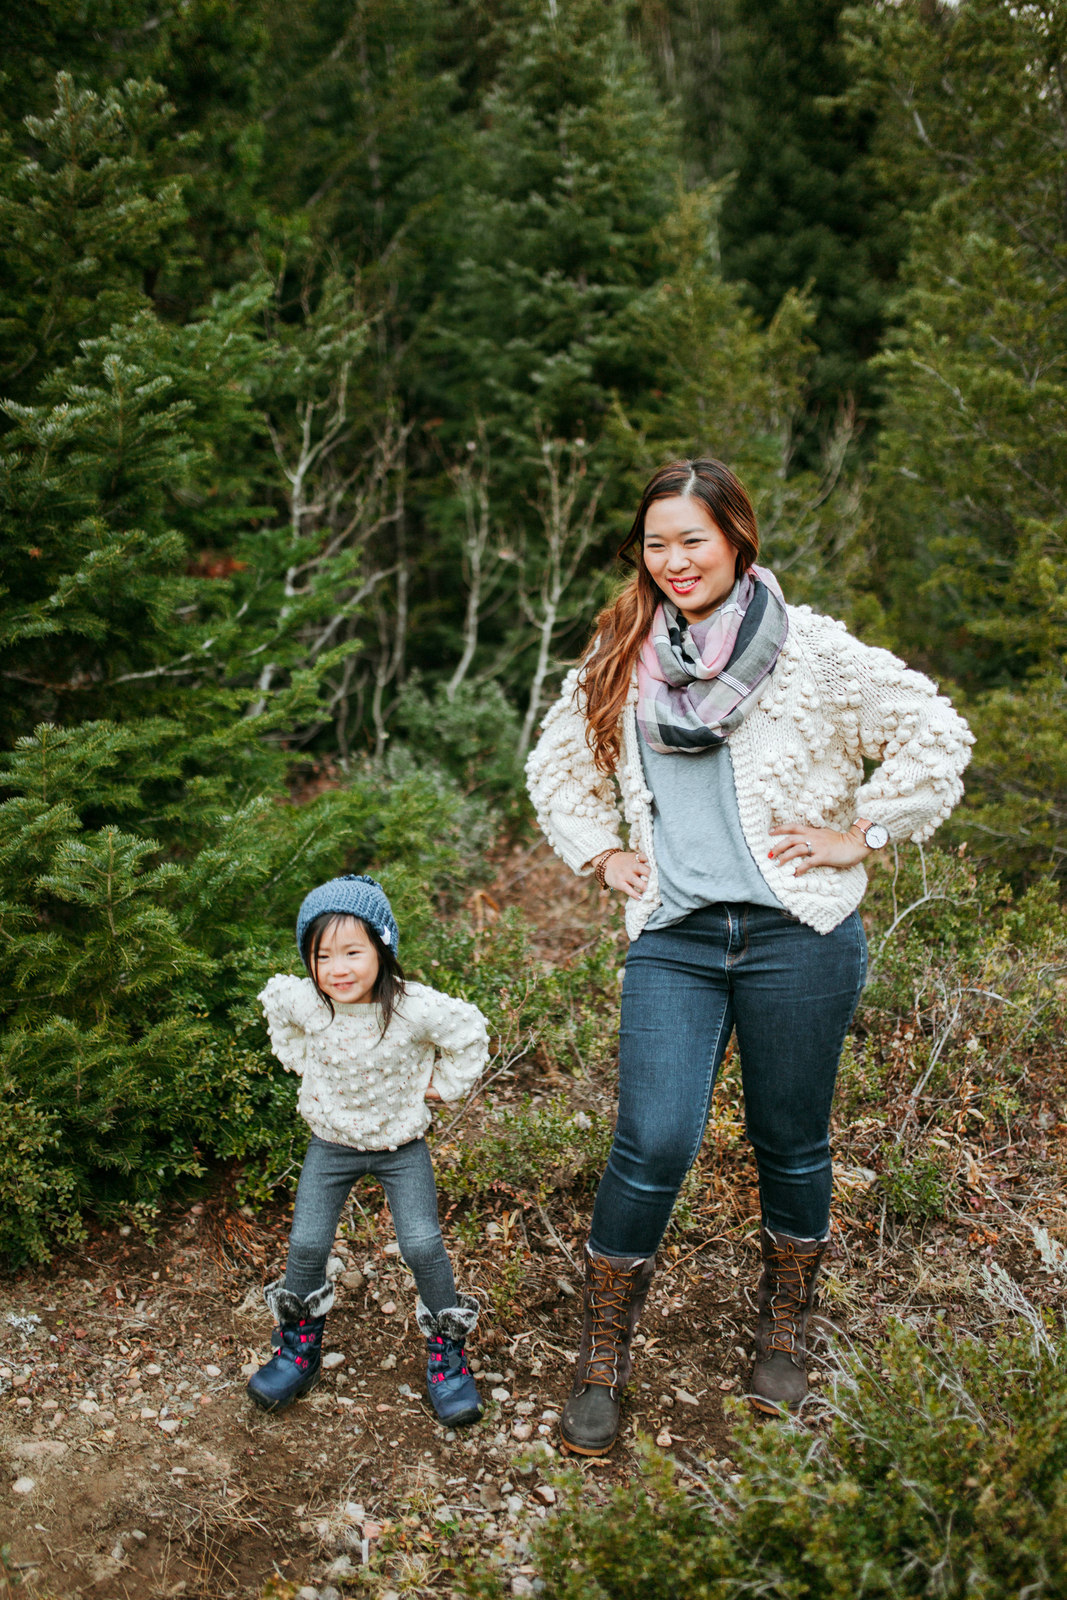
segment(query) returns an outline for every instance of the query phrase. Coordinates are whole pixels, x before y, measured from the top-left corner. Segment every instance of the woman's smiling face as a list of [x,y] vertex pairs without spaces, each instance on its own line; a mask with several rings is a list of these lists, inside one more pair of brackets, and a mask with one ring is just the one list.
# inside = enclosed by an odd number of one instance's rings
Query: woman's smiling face
[[734,584],[737,553],[701,500],[681,495],[656,500],[649,506],[645,517],[642,553],[645,566],[659,589],[672,600],[689,624],[705,619],[727,597]]

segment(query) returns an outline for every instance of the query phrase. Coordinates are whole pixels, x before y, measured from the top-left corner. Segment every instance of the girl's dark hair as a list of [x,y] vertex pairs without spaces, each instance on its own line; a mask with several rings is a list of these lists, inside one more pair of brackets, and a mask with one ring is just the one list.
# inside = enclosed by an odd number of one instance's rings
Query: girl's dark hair
[[657,607],[664,596],[645,567],[642,552],[648,506],[661,499],[682,495],[700,500],[735,551],[735,577],[739,577],[758,559],[759,537],[755,513],[743,484],[729,468],[714,458],[670,461],[654,474],[643,492],[633,524],[617,555],[637,571],[595,621],[592,649],[581,676],[586,703],[586,737],[598,770],[609,776],[619,760],[621,716],[629,694],[634,664],[653,623]]
[[365,932],[378,956],[379,968],[372,993],[373,1000],[381,1009],[381,1024],[380,1037],[384,1037],[392,1019],[399,1001],[405,994],[405,977],[401,966],[393,950],[384,943],[373,926],[350,913],[322,912],[309,923],[301,953],[310,978],[320,998],[330,1010],[331,1019],[336,1015],[333,1000],[319,986],[316,976],[316,968],[322,941],[327,932],[346,919],[358,922]]

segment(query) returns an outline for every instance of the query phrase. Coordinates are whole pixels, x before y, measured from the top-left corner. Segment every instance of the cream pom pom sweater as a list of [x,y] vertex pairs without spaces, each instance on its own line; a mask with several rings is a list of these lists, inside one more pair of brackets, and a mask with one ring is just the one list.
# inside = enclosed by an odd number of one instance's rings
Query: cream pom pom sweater
[[[789,606],[789,636],[759,701],[729,739],[742,829],[754,859],[785,910],[822,933],[830,931],[859,905],[868,880],[863,866],[813,868],[798,877],[791,865],[775,866],[768,860],[772,826],[796,822],[846,831],[859,816],[885,825],[895,840],[925,841],[958,802],[974,736],[932,682],[885,650],[865,645],[850,635],[842,623],[802,607]],[[566,678],[560,698],[545,718],[542,735],[526,764],[529,789],[540,824],[552,846],[572,870],[583,875],[600,852],[623,845],[615,785],[596,769],[587,741],[579,667]],[[660,901],[653,845],[652,795],[645,784],[636,724],[636,675],[623,716],[621,757],[616,775],[631,849],[644,853],[651,868],[643,897],[626,902],[626,928],[634,940]],[[865,783],[864,760],[880,763]]]
[[298,1109],[315,1134],[324,1140],[362,1150],[393,1150],[423,1134],[432,1117],[423,1096],[431,1081],[444,1100],[463,1096],[482,1074],[489,1055],[486,1020],[475,1005],[447,996],[420,983],[408,982],[383,1038],[379,1006],[372,1004],[336,1004],[333,1019],[309,978],[276,974],[258,996],[266,1014],[272,1049],[284,1067],[302,1076]]

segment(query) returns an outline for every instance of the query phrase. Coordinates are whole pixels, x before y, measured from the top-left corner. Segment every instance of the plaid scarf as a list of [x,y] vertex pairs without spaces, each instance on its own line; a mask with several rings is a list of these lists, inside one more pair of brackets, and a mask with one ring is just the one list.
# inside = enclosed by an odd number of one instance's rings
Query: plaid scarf
[[788,619],[781,589],[771,571],[753,566],[736,582],[729,595],[711,616],[690,626],[673,603],[665,599],[660,603],[638,659],[638,725],[649,747],[660,753],[694,753],[723,744],[755,703],[756,691],[774,667],[788,634]]

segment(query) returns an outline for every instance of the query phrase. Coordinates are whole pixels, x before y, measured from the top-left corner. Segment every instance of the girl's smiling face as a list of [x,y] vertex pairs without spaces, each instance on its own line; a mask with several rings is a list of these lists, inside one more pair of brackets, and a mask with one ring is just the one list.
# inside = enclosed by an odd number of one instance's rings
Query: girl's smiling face
[[694,496],[676,495],[653,501],[646,511],[642,552],[644,564],[658,588],[674,602],[690,624],[706,617],[729,595],[734,583],[738,552],[728,540],[702,501]]
[[342,916],[324,928],[314,960],[314,978],[320,989],[337,1004],[364,1004],[372,1002],[380,967],[379,956],[362,922],[352,916]]

